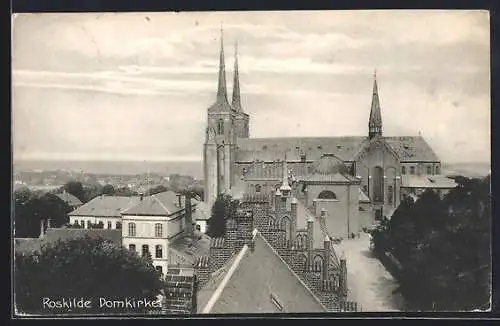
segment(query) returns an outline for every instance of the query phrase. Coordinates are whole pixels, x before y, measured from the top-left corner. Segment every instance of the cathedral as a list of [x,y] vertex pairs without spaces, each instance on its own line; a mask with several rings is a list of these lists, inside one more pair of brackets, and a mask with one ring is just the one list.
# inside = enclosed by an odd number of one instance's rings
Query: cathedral
[[211,206],[219,194],[225,193],[241,199],[246,195],[259,195],[269,197],[270,203],[293,198],[314,216],[321,216],[331,237],[346,237],[359,231],[385,216],[390,216],[404,195],[411,192],[416,181],[425,179],[433,188],[440,188],[441,166],[440,160],[422,136],[384,136],[376,73],[374,77],[370,111],[366,136],[276,138],[251,138],[249,131],[250,116],[241,105],[241,99],[237,48],[235,52],[232,97],[230,102],[226,86],[226,74],[222,34],[216,100],[208,109],[206,135],[204,146],[204,201]]

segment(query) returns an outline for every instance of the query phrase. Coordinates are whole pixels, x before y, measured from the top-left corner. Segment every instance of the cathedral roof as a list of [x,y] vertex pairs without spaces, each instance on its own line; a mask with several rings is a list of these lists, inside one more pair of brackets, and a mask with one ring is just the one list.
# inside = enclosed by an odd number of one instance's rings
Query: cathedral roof
[[[300,161],[302,153],[306,155],[306,159],[308,162],[317,160],[325,153],[329,153],[333,154],[342,161],[352,161],[368,139],[366,136],[346,136],[342,137],[305,137],[301,138],[297,137],[287,138],[258,138],[238,139],[238,149],[236,153],[236,162],[252,162],[256,160],[266,161],[268,162],[281,160],[286,153],[287,161]],[[382,137],[386,142],[398,155],[402,162],[416,161],[421,162],[438,162],[439,159],[432,149],[422,136],[405,136],[403,137]]]

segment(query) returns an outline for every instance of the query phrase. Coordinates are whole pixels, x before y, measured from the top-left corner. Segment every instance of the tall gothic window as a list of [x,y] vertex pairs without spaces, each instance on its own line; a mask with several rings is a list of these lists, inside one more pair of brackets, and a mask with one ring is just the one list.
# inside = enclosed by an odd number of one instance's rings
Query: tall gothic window
[[382,167],[378,166],[377,165],[374,169],[374,176],[373,181],[374,187],[373,189],[374,201],[380,202],[383,201],[384,197],[384,171]]
[[128,235],[131,236],[136,236],[136,224],[132,222],[131,222],[129,223],[128,224]]
[[222,119],[217,121],[217,134],[219,134],[219,135],[224,133],[224,122]]
[[323,271],[322,270],[323,264],[323,258],[320,256],[315,256],[313,260],[313,265],[314,271],[319,272]]
[[163,236],[162,224],[160,223],[156,223],[155,226],[155,237],[159,238]]

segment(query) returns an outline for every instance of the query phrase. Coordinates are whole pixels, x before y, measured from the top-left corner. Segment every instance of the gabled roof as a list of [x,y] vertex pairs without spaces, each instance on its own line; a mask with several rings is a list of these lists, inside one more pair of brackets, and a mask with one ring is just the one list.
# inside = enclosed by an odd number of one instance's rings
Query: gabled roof
[[132,207],[140,202],[140,197],[131,197],[109,196],[98,196],[68,214],[70,216],[85,216],[108,217],[121,217],[121,212],[126,209]]
[[367,203],[371,202],[370,198],[366,195],[362,189],[359,189],[359,202],[366,203]]
[[[286,263],[258,231],[254,229],[254,251],[245,245],[238,254],[228,261],[221,271],[199,291],[198,302],[199,312],[212,314],[223,313],[282,313],[305,312],[326,312],[326,309],[311,291],[289,267]],[[282,307],[281,311],[278,306]]]
[[408,161],[431,162],[438,162],[439,159],[435,153],[423,137],[419,136],[404,136],[400,137],[383,137],[383,138],[397,154],[402,162]]
[[[315,137],[293,138],[238,138],[238,147],[236,153],[236,162],[251,162],[257,160],[269,162],[280,160],[286,155],[288,161],[300,161],[302,154],[306,154],[307,161],[319,159],[324,153],[329,153],[333,154],[344,161],[350,161],[354,160],[355,156],[361,149],[368,137],[364,136],[347,136],[343,137]],[[432,149],[422,136],[403,136],[401,137],[382,137],[390,147],[399,157],[400,161],[438,162],[439,159]]]
[[212,207],[206,202],[201,201],[197,203],[194,209],[193,208],[192,217],[193,221],[205,221],[211,218],[211,211]]
[[[180,204],[179,206],[179,198],[176,192],[170,191],[160,193],[156,194],[146,197],[136,205],[128,209],[123,211],[123,214],[130,215],[148,215],[165,216],[169,216],[185,208],[184,207],[185,197],[181,195]],[[193,206],[199,202],[192,198],[191,201]]]
[[68,205],[73,206],[79,206],[83,204],[77,197],[67,192],[62,192],[64,193],[56,194],[57,198],[58,197],[62,200],[66,202]]

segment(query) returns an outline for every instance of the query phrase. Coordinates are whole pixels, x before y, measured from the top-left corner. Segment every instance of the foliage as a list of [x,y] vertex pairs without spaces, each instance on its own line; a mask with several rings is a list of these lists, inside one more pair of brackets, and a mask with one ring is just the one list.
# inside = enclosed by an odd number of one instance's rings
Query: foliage
[[231,196],[226,194],[219,194],[216,200],[213,205],[211,218],[207,222],[207,235],[214,238],[221,237],[225,235],[226,227],[226,219],[235,215],[239,203],[237,200],[233,200]]
[[107,184],[102,188],[101,193],[104,195],[113,195],[115,194],[115,190],[114,186],[110,184]]
[[372,233],[374,248],[379,253],[391,252],[403,267],[399,276],[402,294],[417,310],[467,310],[488,308],[489,304],[491,283],[490,276],[490,177],[483,180],[458,177],[455,181],[460,185],[441,198],[435,192],[428,190],[415,202],[410,198],[405,198],[389,220],[385,221]]
[[158,185],[158,186],[151,188],[147,191],[146,195],[152,195],[164,192],[168,190],[168,188],[162,185]]
[[85,202],[87,201],[85,194],[84,188],[81,182],[77,181],[71,181],[62,186],[64,190],[65,190],[79,199],[80,201]]
[[[82,310],[74,309],[70,312],[94,313],[105,312],[99,306],[99,297],[111,299],[122,300],[127,297],[139,300],[145,298],[154,299],[161,287],[160,275],[154,268],[150,258],[142,257],[118,244],[99,238],[84,237],[55,243],[43,246],[40,254],[30,255],[15,254],[15,280],[16,306],[20,312],[31,313],[47,312],[42,305],[42,298],[46,297],[55,299],[68,298],[82,298],[92,301],[92,309],[86,309]],[[55,313],[66,313],[70,311],[66,308],[59,310],[50,310]]]
[[38,237],[40,234],[40,225],[41,221],[51,220],[51,227],[60,227],[69,222],[67,215],[71,210],[70,206],[63,200],[51,193],[46,193],[34,192],[26,188],[22,188],[14,192],[14,198],[13,212],[15,227],[15,236],[20,238],[31,237]]

